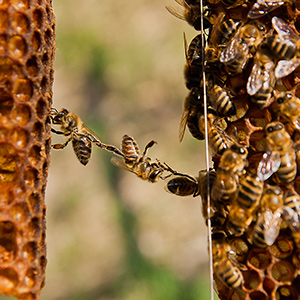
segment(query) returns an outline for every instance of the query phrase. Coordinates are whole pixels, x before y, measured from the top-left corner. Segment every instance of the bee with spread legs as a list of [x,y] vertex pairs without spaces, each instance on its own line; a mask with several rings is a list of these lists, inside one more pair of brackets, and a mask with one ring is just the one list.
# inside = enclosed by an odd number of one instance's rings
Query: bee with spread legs
[[224,231],[216,231],[212,233],[212,251],[213,263],[214,273],[229,287],[235,289],[240,289],[244,281],[242,274],[238,267],[234,265],[228,256],[231,250],[230,246],[226,240],[226,236]]
[[250,238],[252,243],[258,247],[263,248],[273,245],[274,242],[279,235],[280,227],[282,220],[283,194],[280,188],[276,186],[268,186],[264,191],[260,203],[260,209],[257,220],[255,224]]
[[274,72],[275,66],[273,56],[270,51],[265,44],[262,44],[260,48],[258,49],[254,58],[254,63],[249,77],[246,85],[247,93],[251,96],[251,100],[260,110],[267,104],[268,100],[272,97],[272,93],[275,86],[276,80]]
[[275,77],[279,79],[284,77],[292,73],[300,64],[300,38],[299,33],[295,31],[292,27],[281,19],[277,17],[272,17],[272,23],[273,27],[278,34],[271,36],[267,38],[266,43],[270,49],[279,60],[275,69]]
[[234,74],[241,73],[245,67],[248,61],[251,56],[251,47],[257,48],[262,41],[266,30],[263,24],[257,22],[253,22],[240,27],[238,31],[225,48],[222,52],[220,57],[220,61],[225,65],[225,68],[229,73]]
[[274,95],[275,101],[278,105],[279,107],[278,114],[286,121],[292,124],[292,125],[294,129],[299,131],[300,129],[300,98],[296,97],[294,92],[292,91],[284,91],[282,92],[274,90]]
[[157,143],[153,139],[146,145],[141,156],[140,151],[138,145],[134,139],[128,135],[124,135],[122,139],[121,145],[122,153],[123,158],[114,156],[111,160],[112,163],[117,166],[125,169],[135,174],[140,178],[148,181],[153,183],[158,181],[160,178],[164,179],[162,176],[163,172],[166,171],[166,167],[161,164],[157,159],[156,162],[152,162],[150,157],[146,156],[147,150]]
[[77,157],[81,164],[86,165],[89,161],[91,156],[92,144],[94,144],[99,147],[108,151],[115,153],[116,155],[123,156],[123,154],[120,150],[113,146],[104,144],[96,134],[86,126],[78,116],[70,112],[66,109],[62,108],[59,112],[56,108],[52,108],[50,113],[50,117],[52,124],[56,125],[60,125],[61,131],[58,131],[51,127],[51,131],[57,134],[63,135],[68,137],[67,141],[62,144],[56,144],[52,145],[52,148],[57,149],[62,149],[66,147],[71,140],[73,149]]
[[248,17],[252,19],[255,19],[263,16],[268,13],[269,13],[274,10],[285,4],[287,5],[291,5],[297,0],[257,0],[257,2],[253,5],[248,14]]
[[235,143],[229,149],[225,151],[221,157],[219,166],[211,193],[211,198],[214,203],[219,203],[220,206],[227,205],[237,197],[239,176],[243,174],[244,169],[247,165],[247,158],[248,152],[246,148],[240,145]]
[[296,154],[293,148],[293,142],[290,136],[281,122],[272,122],[265,127],[267,147],[267,153],[269,161],[280,161],[280,165],[276,174],[277,181],[281,184],[287,184],[292,182],[295,178],[297,171]]

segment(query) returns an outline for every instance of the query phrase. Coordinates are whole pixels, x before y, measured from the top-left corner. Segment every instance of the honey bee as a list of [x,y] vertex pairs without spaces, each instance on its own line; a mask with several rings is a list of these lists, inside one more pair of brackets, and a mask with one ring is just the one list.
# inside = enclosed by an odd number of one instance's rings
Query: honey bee
[[255,19],[265,15],[266,14],[276,9],[285,4],[290,5],[291,5],[297,0],[257,0],[257,2],[253,5],[248,14],[248,17],[252,19]]
[[285,91],[285,92],[274,91],[274,96],[275,100],[279,106],[279,110],[278,114],[282,117],[287,121],[292,123],[293,127],[297,130],[300,130],[300,99],[292,92]]
[[[184,8],[184,12],[179,12],[175,9],[171,7],[167,6],[166,7],[166,8],[171,14],[180,19],[186,21],[189,25],[193,26],[196,30],[201,30],[201,20],[200,5],[200,1],[175,0],[176,2]],[[203,21],[204,29],[208,29],[211,25],[208,19],[204,15]]]
[[268,186],[264,191],[260,203],[260,211],[255,225],[253,231],[251,235],[251,239],[252,243],[258,247],[263,248],[267,246],[271,246],[279,235],[280,227],[282,220],[283,195],[281,189],[276,186]]
[[230,19],[223,21],[225,16],[225,14],[220,12],[212,28],[208,43],[210,47],[215,48],[224,48],[227,44],[233,37],[241,25],[242,23],[240,20]]
[[78,116],[70,112],[64,108],[59,111],[53,107],[50,113],[50,117],[52,124],[56,125],[60,125],[61,131],[58,131],[51,127],[51,132],[69,137],[65,143],[61,144],[56,144],[52,145],[52,148],[57,149],[64,149],[71,140],[72,142],[73,149],[77,157],[81,164],[86,165],[89,161],[91,156],[92,144],[94,144],[99,147],[108,151],[115,153],[116,155],[123,156],[123,154],[120,150],[113,146],[104,144],[96,134],[86,126]]
[[294,29],[281,19],[277,17],[272,17],[272,24],[277,33],[277,35],[269,37],[266,42],[269,47],[276,57],[280,59],[275,69],[275,77],[279,79],[284,77],[292,73],[300,64],[300,37],[298,33]]
[[186,83],[186,87],[191,90],[194,86],[199,88],[201,83],[202,77],[203,68],[202,61],[202,50],[205,45],[202,45],[202,39],[201,34],[195,36],[188,47],[187,43],[186,38],[184,33],[184,47],[185,51],[186,63],[184,69],[184,75]]
[[224,64],[227,71],[232,74],[241,73],[245,67],[251,55],[250,51],[252,46],[256,48],[261,42],[263,40],[266,29],[261,23],[250,23],[240,27],[235,35],[228,44],[222,52],[220,57],[220,61]]
[[202,94],[202,90],[199,88],[192,88],[189,93],[184,102],[183,108],[183,112],[180,123],[179,130],[179,141],[182,141],[185,133],[186,125],[189,129],[189,130],[193,137],[199,140],[203,140],[205,138],[199,127],[199,119],[204,113],[203,101],[201,101]]
[[207,119],[206,121],[204,115],[201,116],[199,122],[199,127],[201,132],[205,135],[205,122],[207,122],[208,130],[208,142],[210,151],[212,156],[216,154],[221,155],[223,154],[225,150],[229,149],[234,142],[234,140],[223,130],[222,126],[224,126],[224,124],[220,118],[218,118],[213,110],[209,110],[207,115]]
[[274,161],[278,160],[280,161],[280,165],[276,173],[276,177],[279,183],[283,184],[287,184],[292,182],[295,178],[297,171],[296,156],[295,152],[293,148],[293,142],[290,136],[286,130],[283,124],[279,122],[272,122],[265,127],[267,147],[267,154],[269,155],[269,159]]
[[233,144],[229,149],[225,151],[221,157],[219,166],[211,193],[211,197],[214,202],[222,206],[228,204],[236,198],[238,191],[238,186],[239,176],[243,174],[244,169],[247,164],[247,160],[246,160],[248,152],[247,149],[242,146],[237,144]]
[[296,245],[299,249],[300,247],[300,198],[299,194],[292,190],[287,190],[287,191],[284,195],[284,203],[283,210],[282,214],[290,229]]
[[261,109],[266,105],[267,101],[271,98],[272,94],[276,81],[274,72],[275,66],[273,59],[273,57],[270,52],[267,48],[266,45],[262,45],[256,53],[254,60],[254,64],[247,82],[247,92],[251,97],[252,102],[255,103],[258,108]]
[[225,116],[231,116],[236,114],[236,109],[234,104],[231,98],[230,92],[225,88],[217,84],[213,84],[213,83],[212,79],[208,84],[208,100],[212,107],[219,113]]
[[119,167],[123,168],[135,174],[140,178],[144,180],[148,180],[150,182],[157,182],[159,178],[162,178],[162,174],[166,169],[158,160],[155,162],[151,162],[151,158],[146,156],[147,150],[157,143],[153,140],[147,143],[141,156],[140,151],[138,146],[135,140],[131,137],[127,135],[124,135],[121,142],[122,150],[122,158],[118,157],[112,157],[111,162],[115,165]]
[[241,272],[238,267],[234,266],[232,262],[228,256],[231,250],[230,246],[226,240],[226,234],[222,231],[216,231],[212,233],[212,249],[213,265],[214,273],[218,275],[226,285],[230,288],[237,289],[241,288],[244,280]]

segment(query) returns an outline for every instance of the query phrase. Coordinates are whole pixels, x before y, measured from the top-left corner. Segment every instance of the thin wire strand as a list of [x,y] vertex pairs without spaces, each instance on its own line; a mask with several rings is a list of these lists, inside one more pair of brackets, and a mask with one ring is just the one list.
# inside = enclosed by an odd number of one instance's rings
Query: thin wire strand
[[210,187],[209,168],[210,162],[208,142],[208,132],[207,119],[208,121],[207,114],[207,99],[206,86],[205,63],[205,49],[204,29],[203,14],[204,16],[203,2],[204,1],[200,0],[200,6],[201,24],[201,28],[202,36],[201,34],[202,46],[202,67],[203,89],[204,110],[205,124],[205,155],[207,175],[207,213],[208,221],[207,219],[208,230],[207,228],[208,234],[208,241],[209,259],[210,281],[210,300],[214,300],[213,276],[213,267],[212,246],[211,223],[210,217],[211,215],[210,206],[211,208],[210,201]]

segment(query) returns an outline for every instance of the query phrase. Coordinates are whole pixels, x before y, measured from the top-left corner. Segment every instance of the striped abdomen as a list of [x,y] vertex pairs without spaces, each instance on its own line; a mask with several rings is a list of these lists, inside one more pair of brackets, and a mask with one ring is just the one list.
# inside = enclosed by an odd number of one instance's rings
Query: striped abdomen
[[286,39],[285,40],[281,39],[277,36],[271,36],[267,38],[266,43],[272,52],[279,58],[285,59],[287,60],[292,58],[295,56],[297,49],[296,44],[290,40]]
[[91,149],[92,145],[91,142],[85,137],[83,137],[79,139],[72,138],[72,145],[75,153],[79,161],[84,165],[85,165],[89,162],[91,155]]
[[292,150],[290,151],[284,152],[280,154],[281,163],[279,168],[277,172],[277,178],[279,182],[284,184],[292,182],[295,178],[297,171],[296,156],[295,152]]
[[124,158],[125,164],[132,165],[138,160],[139,156],[139,148],[137,144],[133,138],[127,135],[124,135],[122,139],[122,153],[123,153],[125,157]]

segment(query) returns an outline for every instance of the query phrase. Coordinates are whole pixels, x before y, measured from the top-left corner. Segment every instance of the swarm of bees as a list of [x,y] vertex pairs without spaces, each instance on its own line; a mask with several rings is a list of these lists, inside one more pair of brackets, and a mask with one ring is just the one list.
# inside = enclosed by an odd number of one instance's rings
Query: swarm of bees
[[[82,123],[79,117],[64,109],[58,111],[53,108],[50,114],[51,124],[60,126],[60,132],[52,127],[52,132],[66,136],[66,143],[52,145],[53,149],[62,149],[71,141],[76,156],[84,166],[90,159],[92,144],[113,153],[112,163],[135,174],[140,178],[153,183],[161,179],[166,181],[165,191],[178,196],[201,196],[204,216],[207,222],[209,214],[212,228],[212,256],[215,282],[220,299],[299,299],[300,269],[300,94],[298,74],[300,63],[300,1],[286,0],[205,0],[201,6],[199,0],[176,0],[181,10],[167,6],[169,13],[185,21],[199,31],[189,44],[184,34],[184,44],[186,63],[184,67],[184,78],[188,93],[183,105],[183,111],[179,126],[179,141],[183,140],[187,127],[194,139],[203,140],[207,132],[209,149],[213,162],[213,169],[201,170],[196,177],[176,171],[166,163],[147,157],[147,151],[157,143],[151,140],[141,153],[135,139],[125,134],[121,142],[121,150],[114,146],[104,144],[98,136]],[[204,90],[207,90],[207,108],[204,103]],[[199,11],[203,7],[203,20]]]

